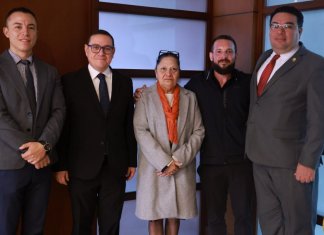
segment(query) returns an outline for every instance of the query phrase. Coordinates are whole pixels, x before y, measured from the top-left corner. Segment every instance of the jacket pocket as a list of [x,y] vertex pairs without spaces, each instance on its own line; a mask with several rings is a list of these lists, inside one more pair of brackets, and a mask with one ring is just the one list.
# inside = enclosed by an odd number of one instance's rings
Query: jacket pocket
[[274,129],[273,131],[274,137],[282,139],[299,139],[301,137],[301,133],[299,131],[285,130]]

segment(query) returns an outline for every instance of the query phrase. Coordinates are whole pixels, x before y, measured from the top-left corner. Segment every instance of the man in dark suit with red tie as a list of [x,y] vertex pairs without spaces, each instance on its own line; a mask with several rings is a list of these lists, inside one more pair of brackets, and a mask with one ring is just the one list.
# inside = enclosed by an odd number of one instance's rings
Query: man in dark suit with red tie
[[125,188],[125,181],[131,179],[135,173],[137,149],[133,129],[133,115],[134,109],[132,83],[131,79],[123,76],[109,66],[115,53],[114,40],[111,34],[103,29],[91,35],[88,42],[84,47],[89,64],[78,71],[62,76],[63,89],[66,100],[67,110],[67,118],[59,144],[59,154],[60,159],[57,169],[56,177],[58,182],[68,186],[71,198],[73,219],[73,235],[91,234],[94,216],[97,211],[99,234],[112,235],[119,235],[119,222],[122,210]]
[[257,63],[251,82],[250,109],[247,128],[246,145],[247,156],[252,160],[257,198],[257,211],[263,235],[313,235],[316,222],[316,213],[318,182],[318,168],[324,145],[324,58],[306,49],[299,40],[303,29],[303,14],[297,9],[290,6],[282,6],[274,11],[270,17],[270,40],[272,49],[263,53]]

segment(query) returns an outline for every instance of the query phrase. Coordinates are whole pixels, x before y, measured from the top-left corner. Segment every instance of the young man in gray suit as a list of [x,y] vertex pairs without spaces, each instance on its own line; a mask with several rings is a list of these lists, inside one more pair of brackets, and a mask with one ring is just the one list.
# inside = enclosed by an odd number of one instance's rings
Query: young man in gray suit
[[0,55],[0,183],[1,187],[0,194],[0,234],[16,234],[20,217],[22,234],[43,234],[43,230],[51,179],[51,171],[47,166],[55,161],[56,157],[52,148],[57,142],[64,122],[65,110],[64,98],[56,69],[34,57],[32,51],[37,39],[37,21],[35,15],[31,10],[22,7],[15,8],[8,12],[3,30],[4,35],[9,39],[10,48]]
[[272,49],[262,54],[257,63],[251,82],[250,110],[247,129],[246,150],[247,155],[253,162],[255,184],[257,196],[257,211],[263,235],[313,235],[315,226],[318,184],[318,168],[324,144],[324,58],[307,50],[299,40],[303,29],[303,14],[294,7],[284,6],[276,9],[271,15],[269,35]]

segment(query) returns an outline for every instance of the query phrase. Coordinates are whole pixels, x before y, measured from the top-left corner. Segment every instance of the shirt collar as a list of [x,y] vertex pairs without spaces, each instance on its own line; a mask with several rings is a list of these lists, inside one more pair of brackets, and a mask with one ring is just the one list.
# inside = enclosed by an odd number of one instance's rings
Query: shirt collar
[[[22,59],[21,58],[9,49],[9,51],[8,49],[9,53],[17,65]],[[34,57],[30,56],[26,59],[31,62],[29,63],[32,64],[33,60],[33,58]]]
[[[94,80],[100,72],[95,69],[89,64],[88,65],[88,69],[92,80]],[[109,67],[103,72],[101,73],[105,74],[106,77],[110,77],[110,76],[112,73],[110,67]]]
[[[289,60],[288,59],[290,58],[299,50],[300,46],[298,46],[296,47],[290,51],[286,53],[280,54],[280,58],[283,59]],[[270,57],[271,58],[277,54],[273,51]]]

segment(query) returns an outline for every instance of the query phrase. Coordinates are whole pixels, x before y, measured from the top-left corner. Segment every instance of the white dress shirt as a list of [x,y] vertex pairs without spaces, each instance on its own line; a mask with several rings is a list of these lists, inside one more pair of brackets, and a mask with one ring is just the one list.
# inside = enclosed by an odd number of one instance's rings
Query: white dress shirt
[[[100,72],[96,70],[89,64],[88,67],[90,75],[96,91],[99,100],[99,85],[100,81],[97,75],[102,72]],[[103,72],[102,73],[107,77],[105,77],[108,88],[108,91],[110,100],[111,100],[112,88],[112,72],[109,67]]]
[[[268,80],[268,83],[272,77],[277,70],[287,61],[298,51],[299,47],[299,46],[289,52],[282,54],[280,54],[280,56],[276,61],[276,63]],[[277,53],[273,52],[272,53],[265,61],[259,69],[257,73],[257,82],[258,84],[261,76],[261,75],[265,68],[271,60],[276,54]]]

